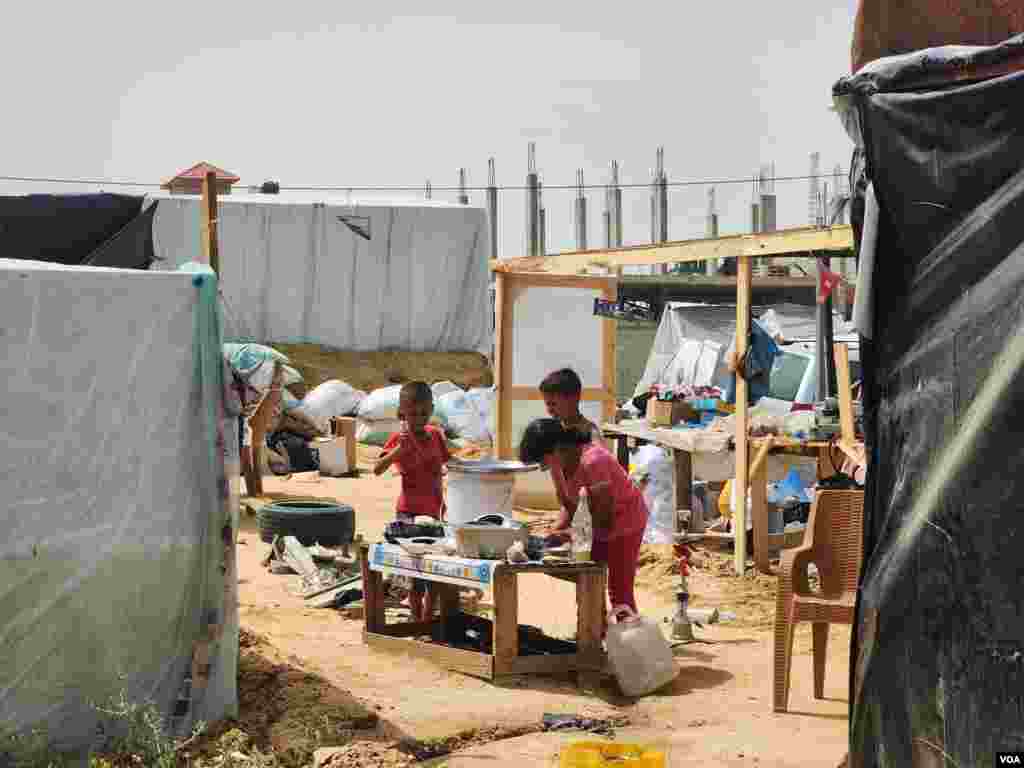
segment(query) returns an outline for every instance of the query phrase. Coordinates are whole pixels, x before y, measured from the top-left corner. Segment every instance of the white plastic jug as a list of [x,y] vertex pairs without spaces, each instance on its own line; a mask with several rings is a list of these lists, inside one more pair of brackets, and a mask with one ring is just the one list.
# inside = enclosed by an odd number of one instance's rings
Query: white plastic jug
[[578,506],[571,524],[572,540],[572,549],[575,561],[584,562],[592,560],[593,525],[586,488],[580,488]]
[[[677,670],[670,646],[657,624],[640,616],[627,606],[621,605],[614,607],[610,615],[606,639],[607,652],[610,665],[625,695],[632,697],[639,697],[655,691],[675,679]],[[612,621],[616,615],[626,613],[625,619]]]

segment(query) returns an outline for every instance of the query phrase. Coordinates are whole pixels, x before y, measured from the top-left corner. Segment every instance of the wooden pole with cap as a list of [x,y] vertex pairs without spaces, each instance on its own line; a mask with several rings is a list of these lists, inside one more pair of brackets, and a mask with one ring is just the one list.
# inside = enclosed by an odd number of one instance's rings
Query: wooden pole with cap
[[202,231],[201,235],[203,251],[206,261],[213,270],[220,278],[220,271],[217,226],[217,198],[216,173],[211,171],[206,173],[202,183],[202,206],[201,210],[202,224]]

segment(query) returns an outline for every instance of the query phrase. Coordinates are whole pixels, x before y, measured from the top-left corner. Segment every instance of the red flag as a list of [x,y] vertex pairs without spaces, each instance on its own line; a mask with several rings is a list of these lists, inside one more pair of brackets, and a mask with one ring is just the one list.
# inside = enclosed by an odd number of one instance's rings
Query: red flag
[[819,265],[821,277],[821,283],[817,298],[817,303],[822,304],[826,301],[833,291],[842,281],[842,276]]

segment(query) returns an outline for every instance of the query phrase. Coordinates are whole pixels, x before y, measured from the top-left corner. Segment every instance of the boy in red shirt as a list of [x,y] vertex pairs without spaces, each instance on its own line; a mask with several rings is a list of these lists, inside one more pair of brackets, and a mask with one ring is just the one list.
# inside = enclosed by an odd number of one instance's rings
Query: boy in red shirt
[[[581,414],[579,407],[582,391],[582,382],[578,375],[571,368],[564,368],[553,372],[546,376],[539,386],[549,416],[559,421],[564,428],[590,435],[593,444],[603,445],[602,435],[598,427]],[[578,490],[572,488],[566,477],[557,455],[551,455],[548,465],[561,510],[555,529],[560,531],[567,529],[578,504]]]
[[[403,426],[401,431],[390,437],[374,467],[374,474],[381,475],[394,464],[401,476],[401,492],[396,505],[396,517],[399,522],[413,523],[416,516],[421,515],[443,520],[445,509],[442,480],[443,468],[451,457],[443,431],[437,427],[429,424],[433,411],[432,391],[426,383],[418,381],[405,384],[401,387],[398,414]],[[414,578],[410,602],[414,621],[428,621],[432,619],[434,600],[425,580]]]

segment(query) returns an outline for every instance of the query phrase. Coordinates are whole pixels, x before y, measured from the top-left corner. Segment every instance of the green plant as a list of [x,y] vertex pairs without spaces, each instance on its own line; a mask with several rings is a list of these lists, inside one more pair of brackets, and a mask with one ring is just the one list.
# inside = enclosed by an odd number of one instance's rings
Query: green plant
[[179,742],[167,734],[164,720],[155,704],[150,699],[140,703],[129,700],[126,690],[122,691],[105,705],[92,704],[98,713],[107,717],[107,724],[100,723],[100,732],[107,735],[106,742],[100,746],[100,754],[90,759],[90,768],[109,768],[125,761],[148,768],[176,768],[179,752],[197,740],[205,730],[205,723],[200,722],[195,725],[189,738]]

